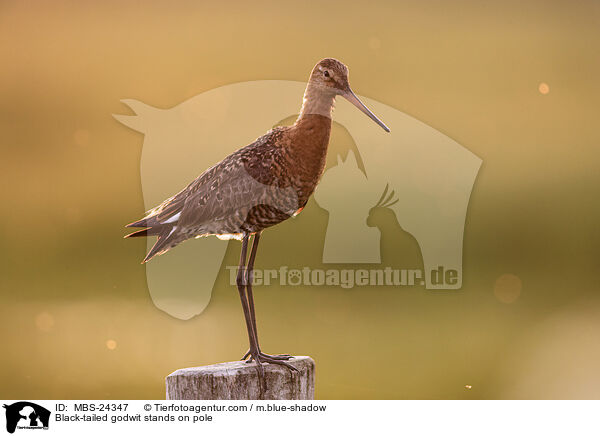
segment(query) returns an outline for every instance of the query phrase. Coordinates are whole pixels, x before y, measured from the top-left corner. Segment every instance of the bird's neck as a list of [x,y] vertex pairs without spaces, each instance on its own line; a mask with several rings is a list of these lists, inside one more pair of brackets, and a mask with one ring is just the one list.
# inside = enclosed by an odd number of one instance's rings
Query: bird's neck
[[292,129],[294,138],[293,144],[293,148],[305,151],[308,149],[317,150],[321,153],[326,153],[332,122],[332,114],[335,98],[335,93],[314,86],[309,83],[304,94],[303,104],[299,115]]
[[332,123],[331,115],[335,96],[333,93],[327,94],[318,89],[314,89],[309,85],[306,90],[302,109],[298,118],[290,130],[290,139],[288,151],[297,165],[299,178],[304,184],[299,196],[301,203],[305,205],[324,171]]
[[309,115],[319,115],[331,118],[335,100],[335,94],[322,88],[316,87],[309,83],[305,91],[301,111],[297,122]]

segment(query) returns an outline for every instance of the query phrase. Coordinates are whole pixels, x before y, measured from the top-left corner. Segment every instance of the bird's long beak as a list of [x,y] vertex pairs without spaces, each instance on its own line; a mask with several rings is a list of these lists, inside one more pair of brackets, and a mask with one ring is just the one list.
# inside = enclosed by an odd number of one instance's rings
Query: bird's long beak
[[354,105],[360,110],[368,116],[380,126],[387,132],[390,132],[390,129],[378,118],[367,108],[353,92],[350,88],[348,90],[342,93],[341,95]]

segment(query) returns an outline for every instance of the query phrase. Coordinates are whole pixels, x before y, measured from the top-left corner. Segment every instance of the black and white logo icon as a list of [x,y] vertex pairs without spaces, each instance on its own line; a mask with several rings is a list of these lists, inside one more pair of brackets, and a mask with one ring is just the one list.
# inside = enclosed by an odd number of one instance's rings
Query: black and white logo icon
[[7,405],[2,405],[6,410],[6,430],[10,433],[14,433],[16,429],[48,429],[50,417],[50,411],[43,407],[31,402],[22,401]]

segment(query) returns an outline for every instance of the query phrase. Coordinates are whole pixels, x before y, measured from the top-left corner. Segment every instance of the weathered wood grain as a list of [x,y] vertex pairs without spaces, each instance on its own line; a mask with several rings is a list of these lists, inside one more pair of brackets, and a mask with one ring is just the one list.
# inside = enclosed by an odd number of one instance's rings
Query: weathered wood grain
[[236,399],[245,400],[270,399],[277,400],[310,400],[314,399],[315,364],[312,358],[305,356],[297,356],[287,361],[297,368],[299,372],[292,371],[280,365],[263,364],[267,386],[267,390],[261,394],[259,387],[256,363],[248,364],[242,361],[222,363],[207,366],[179,369],[166,377],[166,398],[174,400],[232,400]]

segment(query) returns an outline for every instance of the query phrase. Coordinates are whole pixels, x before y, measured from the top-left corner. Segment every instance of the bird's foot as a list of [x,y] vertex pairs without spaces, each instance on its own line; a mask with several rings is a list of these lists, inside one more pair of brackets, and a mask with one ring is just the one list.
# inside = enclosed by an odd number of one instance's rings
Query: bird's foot
[[[286,361],[292,358],[293,356],[289,354],[282,354],[272,355],[264,353],[261,351],[257,352],[261,357],[269,359],[278,360],[282,360]],[[247,361],[248,363],[252,361],[253,359],[252,354],[250,350],[248,350],[245,354],[240,360],[244,360],[248,359]]]
[[284,360],[288,360],[293,356],[287,355],[270,355],[263,353],[260,351],[254,352],[251,350],[244,356],[244,360],[247,357],[246,363],[256,362],[256,364],[259,380],[259,385],[261,388],[261,395],[267,390],[267,386],[264,371],[263,364],[267,363],[284,366],[293,371],[299,372],[299,370]]
[[255,355],[251,354],[249,358],[246,361],[246,363],[250,363],[253,361],[260,364],[265,363],[269,363],[284,366],[294,371],[300,371],[285,360],[289,360],[293,356],[285,355],[270,355],[260,352]]

